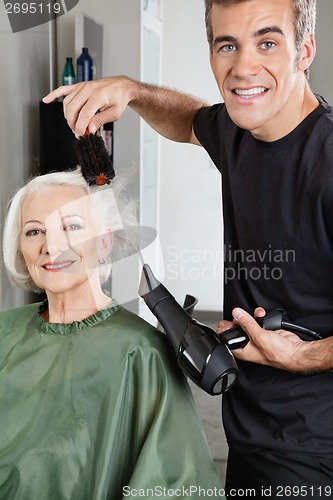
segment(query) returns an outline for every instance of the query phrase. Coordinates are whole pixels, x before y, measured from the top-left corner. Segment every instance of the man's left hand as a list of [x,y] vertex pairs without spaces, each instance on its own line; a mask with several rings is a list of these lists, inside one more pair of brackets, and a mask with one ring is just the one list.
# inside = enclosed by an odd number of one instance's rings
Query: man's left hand
[[[238,325],[242,327],[247,334],[250,340],[244,348],[237,349],[233,350],[233,354],[239,359],[271,366],[293,372],[308,372],[306,357],[306,352],[312,342],[304,342],[294,333],[284,330],[266,330],[260,327],[255,318],[242,309],[236,307],[233,311],[234,321],[229,325],[233,326]],[[255,317],[260,317],[264,316],[265,312],[261,307],[255,310]]]

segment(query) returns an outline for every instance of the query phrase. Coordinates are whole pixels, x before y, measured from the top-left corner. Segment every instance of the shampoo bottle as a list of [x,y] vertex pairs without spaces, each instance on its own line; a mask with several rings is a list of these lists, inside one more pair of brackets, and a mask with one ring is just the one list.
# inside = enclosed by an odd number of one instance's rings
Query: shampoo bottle
[[75,74],[71,57],[67,57],[62,76],[62,85],[67,85],[74,84],[75,82]]
[[84,47],[80,56],[78,57],[77,62],[77,82],[81,82],[91,80],[93,79],[93,62],[91,57],[88,52],[88,48]]

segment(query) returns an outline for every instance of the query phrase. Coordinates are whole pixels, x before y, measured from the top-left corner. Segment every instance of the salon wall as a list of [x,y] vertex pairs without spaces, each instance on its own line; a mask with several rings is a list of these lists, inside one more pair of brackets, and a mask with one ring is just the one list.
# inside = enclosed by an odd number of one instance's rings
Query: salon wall
[[[199,308],[206,310],[221,310],[222,278],[222,242],[220,176],[204,151],[195,146],[176,144],[162,139],[161,150],[160,214],[159,234],[163,255],[165,270],[165,283],[181,302],[187,292],[199,297]],[[204,24],[204,0],[163,0],[162,84],[174,87],[212,102],[219,100],[219,94],[209,66],[209,57]],[[70,13],[58,19],[58,72],[62,70],[63,61],[74,45],[74,34],[73,30],[75,13],[78,9],[104,25],[104,45],[103,72],[104,76],[113,74],[115,60],[120,60],[115,47],[111,42],[110,23],[107,22],[108,16],[113,20],[112,6],[105,0],[92,4],[91,0],[80,0],[79,4]],[[115,152],[117,159],[117,169],[131,164],[136,154],[137,141],[133,138],[127,144],[120,159]],[[132,59],[121,61],[121,73],[135,77],[139,70],[135,65],[135,46],[132,47],[133,55]],[[115,133],[118,141],[121,134],[127,135],[127,129],[123,127],[124,120],[119,120],[116,125]],[[132,29],[137,30],[139,25],[133,25]],[[128,120],[132,112],[130,109],[127,116]],[[120,43],[127,43],[127,38]]]
[[[221,282],[220,273],[221,263],[216,261],[221,255],[220,183],[218,174],[205,153],[196,147],[172,144],[165,141],[162,145],[161,210],[161,238],[166,270],[166,282],[181,301],[185,293],[194,293],[200,298],[200,308],[211,309],[221,309]],[[0,143],[2,180],[1,185],[1,215],[3,220],[5,205],[9,194],[36,170],[38,161],[38,101],[49,89],[48,68],[48,26],[45,25],[13,35],[2,3],[1,5],[0,42],[7,56],[3,61],[1,76],[2,115]],[[208,56],[203,21],[203,0],[183,0],[181,4],[175,0],[164,0],[164,27],[162,71],[163,83],[186,91],[212,101],[214,94],[218,95],[208,64]],[[74,33],[75,13],[80,10],[104,25],[104,46],[103,75],[111,74],[115,48],[110,42],[111,34],[107,19],[112,19],[112,6],[108,0],[93,2],[89,0],[80,0],[77,6],[57,21],[58,40],[57,44],[58,54],[57,63],[59,84],[65,56],[74,56]],[[0,308],[14,306],[30,299],[13,290],[4,276],[3,266],[0,266],[0,279],[1,287]],[[122,69],[127,75],[135,70],[131,61],[123,62],[129,66]],[[117,133],[121,135],[122,127],[120,121],[117,125]],[[190,11],[192,23],[187,23]],[[133,138],[131,147],[135,148],[136,142]],[[131,164],[129,156],[125,163]]]
[[[220,311],[222,300],[222,269],[223,265],[220,181],[219,175],[206,153],[195,146],[177,144],[162,139],[161,144],[160,240],[162,245],[165,269],[165,285],[181,300],[187,292],[199,297],[198,308],[210,311]],[[204,23],[204,0],[164,0],[163,7],[162,76],[162,83],[200,97],[212,103],[221,100],[209,65],[209,56]],[[59,74],[68,48],[74,45],[73,21],[75,10],[81,10],[98,21],[103,22],[105,27],[104,75],[112,74],[114,54],[113,44],[108,44],[109,30],[107,19],[111,8],[106,1],[101,0],[94,5],[88,0],[80,0],[78,7],[58,21]],[[314,89],[323,93],[333,103],[333,67],[329,62],[329,52],[324,48],[330,46],[329,39],[332,35],[329,20],[332,19],[333,7],[331,0],[319,0],[318,5],[318,27],[317,32],[318,52],[311,74],[311,83]],[[132,63],[121,70],[130,75],[137,70]],[[117,123],[116,134],[124,133],[121,122]],[[128,156],[123,162],[130,162],[131,149],[127,148]]]
[[[219,176],[206,154],[194,146],[180,145],[162,140],[161,199],[161,220],[160,229],[165,253],[166,275],[165,283],[180,298],[186,293],[192,293],[200,299],[197,308],[210,311],[219,311],[221,307],[221,291],[223,258],[221,254],[222,245],[220,205],[220,183]],[[163,84],[175,87],[203,98],[210,102],[216,102],[220,100],[208,62],[208,52],[205,37],[203,0],[182,0],[181,4],[176,0],[165,0],[164,5],[163,74]],[[318,0],[317,37],[317,53],[310,72],[310,81],[312,89],[324,96],[329,103],[333,104],[333,65],[331,60],[333,7],[333,0]]]
[[[24,183],[30,176],[38,171],[39,143],[39,101],[49,90],[49,25],[45,24],[38,27],[13,34],[5,9],[4,3],[0,1],[0,44],[2,52],[0,78],[1,111],[0,132],[0,169],[1,173],[0,190],[0,221],[2,229],[7,204],[10,194]],[[111,5],[109,0],[98,0],[97,2],[89,0],[80,0],[77,6],[58,19],[57,23],[58,33],[58,56],[57,61],[58,73],[57,84],[61,84],[61,75],[66,56],[74,56],[74,40],[75,12],[80,11],[84,12],[95,20],[104,24],[105,28],[104,47],[104,75],[110,74],[111,55],[108,51],[110,44],[110,29],[107,25],[107,18],[111,18]],[[32,301],[35,297],[14,289],[9,283],[4,270],[3,259],[0,259],[0,309],[17,306]]]
[[[178,144],[163,140],[161,146],[161,208],[160,235],[164,252],[164,259],[166,275],[165,284],[181,301],[187,292],[199,298],[197,309],[212,311],[222,311],[222,268],[223,264],[222,249],[221,188],[220,175],[203,149],[194,145]],[[203,0],[165,0],[163,16],[163,84],[184,91],[212,103],[220,101],[219,93],[209,65],[209,51],[205,32]]]
[[[165,283],[181,301],[186,292],[199,296],[199,309],[221,310],[221,261],[222,235],[220,207],[220,181],[219,176],[205,152],[194,146],[175,144],[162,139],[161,192],[161,240],[163,248],[166,272]],[[11,192],[18,187],[38,168],[38,101],[49,89],[48,25],[13,34],[2,2],[0,6],[0,44],[2,52],[0,79],[1,110],[0,135],[0,169],[1,173],[0,192],[0,220],[2,228],[6,203]],[[162,77],[164,84],[194,94],[213,103],[220,99],[209,67],[207,47],[205,37],[203,0],[164,0],[164,11]],[[329,102],[333,103],[333,67],[331,60],[333,5],[332,0],[318,0],[317,55],[311,71],[311,83],[313,90],[325,96]],[[77,7],[59,19],[58,54],[58,67],[60,76],[65,58],[74,48],[74,15],[77,10],[82,11],[105,25],[104,75],[110,74],[113,48],[109,44],[110,35],[107,20],[110,15],[110,0],[80,0]],[[11,288],[5,275],[1,258],[0,265],[0,309],[17,305],[27,301],[31,298]]]
[[310,81],[313,91],[320,94],[332,105],[333,101],[333,70],[332,57],[333,35],[332,29],[333,13],[333,4],[332,0],[318,0],[318,12],[316,36],[317,48],[317,53],[310,72]]
[[[5,209],[9,195],[23,183],[37,168],[38,144],[38,102],[48,89],[48,29],[46,25],[13,34],[5,10],[4,2],[0,2],[0,36],[1,58],[0,84],[1,108],[0,133],[0,170],[1,174],[0,187],[0,216],[1,228],[3,228]],[[8,281],[4,271],[2,258],[0,261],[0,309],[21,304],[31,299],[22,292],[14,290]]]

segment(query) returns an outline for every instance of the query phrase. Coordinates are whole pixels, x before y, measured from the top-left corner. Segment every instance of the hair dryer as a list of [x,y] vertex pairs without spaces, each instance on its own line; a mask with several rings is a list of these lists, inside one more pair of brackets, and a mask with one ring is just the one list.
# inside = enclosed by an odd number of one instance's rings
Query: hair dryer
[[218,395],[228,390],[237,379],[238,371],[235,360],[228,347],[220,341],[218,337],[212,329],[194,320],[180,305],[171,294],[154,276],[148,264],[144,264],[138,293],[144,300],[148,307],[162,326],[176,354],[178,363],[184,373],[197,385],[211,395]]

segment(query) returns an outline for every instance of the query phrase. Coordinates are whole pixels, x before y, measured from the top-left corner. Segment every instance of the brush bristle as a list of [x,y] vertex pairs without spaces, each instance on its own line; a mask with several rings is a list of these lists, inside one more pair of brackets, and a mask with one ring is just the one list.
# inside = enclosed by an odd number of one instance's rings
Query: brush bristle
[[75,150],[78,162],[81,167],[82,174],[89,185],[103,185],[107,183],[109,184],[115,176],[115,172],[108,152],[103,139],[101,136],[94,134],[89,134],[80,138],[75,141]]

